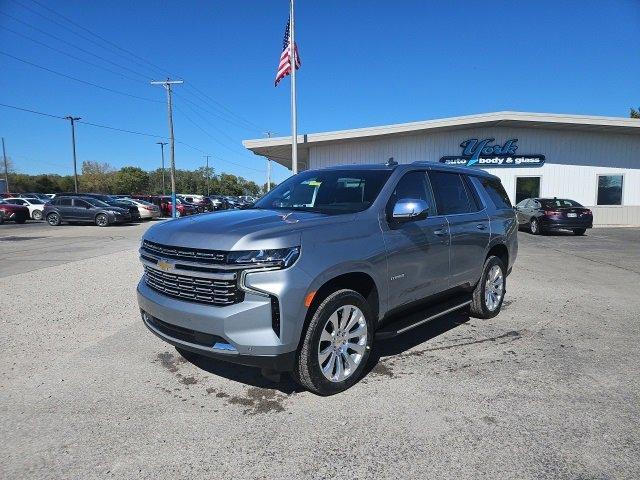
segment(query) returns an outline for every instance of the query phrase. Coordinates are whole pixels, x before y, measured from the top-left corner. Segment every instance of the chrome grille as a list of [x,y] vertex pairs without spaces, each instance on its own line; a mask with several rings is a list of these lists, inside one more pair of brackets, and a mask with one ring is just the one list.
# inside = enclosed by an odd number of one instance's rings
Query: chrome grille
[[145,282],[150,288],[170,297],[210,305],[225,306],[234,304],[243,301],[243,292],[237,288],[237,281],[233,279],[215,279],[203,277],[195,277],[164,272],[144,264],[145,274]]
[[206,263],[221,264],[226,263],[227,256],[225,252],[213,250],[177,247],[168,245],[164,245],[144,240],[142,246],[142,250],[146,252],[168,258],[191,261],[202,263]]

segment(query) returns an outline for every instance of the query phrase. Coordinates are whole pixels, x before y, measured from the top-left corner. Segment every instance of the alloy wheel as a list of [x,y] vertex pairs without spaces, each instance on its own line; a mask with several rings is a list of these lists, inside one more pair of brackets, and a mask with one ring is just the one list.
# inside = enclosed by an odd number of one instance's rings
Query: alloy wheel
[[325,378],[332,382],[340,382],[345,380],[355,372],[362,361],[367,345],[368,332],[367,323],[361,310],[353,305],[344,305],[337,309],[327,320],[322,330],[318,347],[318,361],[322,372]]
[[488,310],[492,312],[496,310],[499,306],[504,293],[504,278],[501,267],[497,265],[493,265],[487,274],[485,286],[485,304]]
[[98,216],[96,219],[96,224],[101,227],[103,227],[107,225],[108,223],[108,218],[104,215],[98,215]]
[[539,228],[538,221],[534,219],[532,219],[530,225],[530,227],[531,233],[535,235],[536,234],[539,232]]
[[47,221],[50,225],[55,226],[59,224],[59,217],[57,214],[53,213],[51,214],[49,214],[47,218]]

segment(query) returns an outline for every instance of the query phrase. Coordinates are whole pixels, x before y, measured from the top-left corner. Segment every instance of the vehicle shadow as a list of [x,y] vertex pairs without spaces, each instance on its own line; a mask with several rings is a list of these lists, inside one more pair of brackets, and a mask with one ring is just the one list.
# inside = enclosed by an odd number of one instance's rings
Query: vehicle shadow
[[282,374],[279,381],[275,381],[262,375],[261,370],[258,368],[236,364],[202,356],[180,349],[176,349],[182,357],[195,366],[211,374],[254,387],[276,390],[287,395],[304,391],[304,389],[299,385],[287,374]]
[[[469,313],[467,308],[459,311],[451,313],[420,326],[406,333],[390,339],[375,341],[363,376],[366,378],[382,358],[398,355],[406,351],[441,335],[469,321]],[[178,353],[190,363],[199,368],[211,374],[254,387],[275,390],[287,395],[306,391],[287,374],[282,374],[279,381],[263,376],[260,369],[226,362],[194,354],[177,348]]]
[[427,342],[455,328],[468,322],[470,318],[468,309],[461,309],[428,322],[393,338],[375,341],[372,350],[367,366],[365,375],[367,375],[374,369],[381,359],[401,354],[419,345]]

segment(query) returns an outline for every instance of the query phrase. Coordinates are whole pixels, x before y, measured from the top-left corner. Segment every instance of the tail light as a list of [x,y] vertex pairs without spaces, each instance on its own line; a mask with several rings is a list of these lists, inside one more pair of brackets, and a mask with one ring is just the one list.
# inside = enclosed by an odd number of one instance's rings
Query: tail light
[[148,211],[152,211],[155,209],[151,206],[143,206],[143,210],[144,209]]
[[592,211],[589,209],[584,209],[581,213],[581,215],[592,215]]
[[553,210],[545,210],[544,212],[545,216],[550,216],[559,215],[560,213],[559,211]]

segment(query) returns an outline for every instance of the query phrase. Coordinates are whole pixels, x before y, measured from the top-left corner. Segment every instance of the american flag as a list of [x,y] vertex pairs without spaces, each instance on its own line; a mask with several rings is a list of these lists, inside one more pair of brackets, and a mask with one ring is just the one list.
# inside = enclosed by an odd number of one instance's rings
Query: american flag
[[[290,49],[290,20],[287,21],[283,41],[283,48],[280,59],[275,80],[275,86],[286,76],[290,74],[291,70]],[[301,64],[300,57],[298,52],[297,43],[295,46],[295,53],[296,69],[299,69]]]

